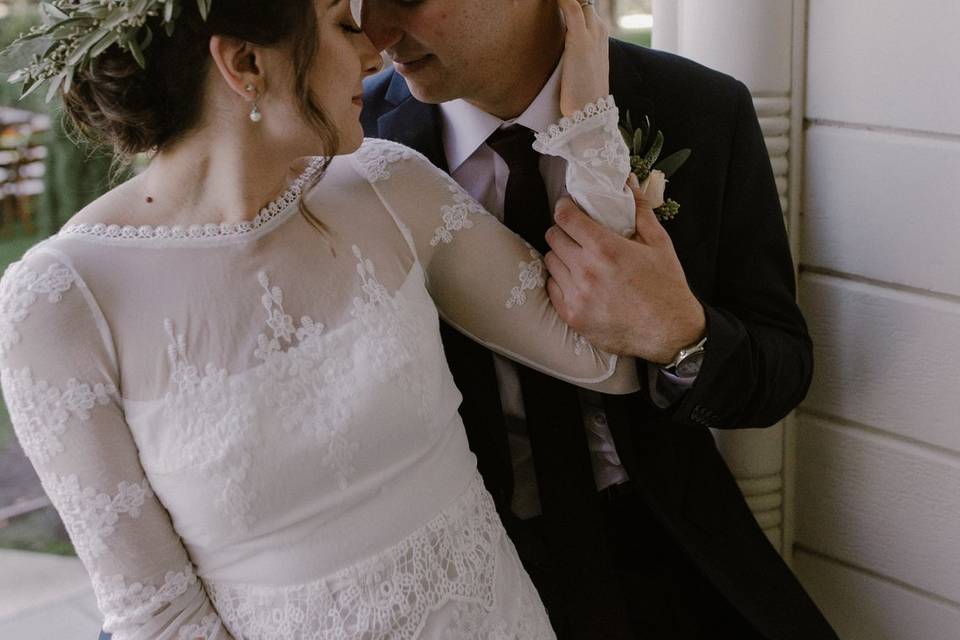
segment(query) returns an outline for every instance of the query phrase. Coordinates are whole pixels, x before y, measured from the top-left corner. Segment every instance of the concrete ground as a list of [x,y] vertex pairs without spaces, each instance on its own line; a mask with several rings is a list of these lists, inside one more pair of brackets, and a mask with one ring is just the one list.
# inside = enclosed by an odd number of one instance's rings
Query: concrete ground
[[88,576],[78,559],[34,552],[0,549],[0,637],[4,640],[96,640],[101,626],[101,616],[98,610]]

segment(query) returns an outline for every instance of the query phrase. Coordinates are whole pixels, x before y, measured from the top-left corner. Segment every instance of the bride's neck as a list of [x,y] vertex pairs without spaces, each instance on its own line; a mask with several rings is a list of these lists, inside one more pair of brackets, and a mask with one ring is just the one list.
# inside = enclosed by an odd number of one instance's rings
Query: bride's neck
[[156,154],[145,171],[138,178],[140,194],[148,215],[156,220],[151,224],[182,225],[215,222],[233,223],[252,219],[262,207],[281,194],[288,186],[291,159],[278,156],[275,151],[248,135],[217,132],[214,127],[207,127],[188,136]]

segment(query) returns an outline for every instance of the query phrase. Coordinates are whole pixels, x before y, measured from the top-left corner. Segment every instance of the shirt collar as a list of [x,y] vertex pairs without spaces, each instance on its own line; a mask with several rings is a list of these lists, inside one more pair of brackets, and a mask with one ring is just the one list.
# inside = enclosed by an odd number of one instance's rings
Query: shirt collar
[[519,124],[535,131],[543,131],[560,119],[560,79],[562,64],[561,60],[535,99],[521,115],[513,120],[505,121],[478,108],[462,99],[458,99],[440,104],[440,109],[443,128],[443,143],[449,171],[454,172],[481,147],[489,136],[500,127]]

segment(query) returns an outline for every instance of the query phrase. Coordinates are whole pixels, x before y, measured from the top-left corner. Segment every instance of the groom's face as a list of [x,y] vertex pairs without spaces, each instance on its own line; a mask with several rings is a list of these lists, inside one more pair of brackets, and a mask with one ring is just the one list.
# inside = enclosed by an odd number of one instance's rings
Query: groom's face
[[459,98],[484,102],[503,86],[507,65],[515,65],[519,62],[511,59],[510,51],[515,50],[516,38],[522,37],[524,3],[513,0],[364,0],[362,26],[376,48],[385,51],[407,83],[415,97],[423,102],[437,103]]

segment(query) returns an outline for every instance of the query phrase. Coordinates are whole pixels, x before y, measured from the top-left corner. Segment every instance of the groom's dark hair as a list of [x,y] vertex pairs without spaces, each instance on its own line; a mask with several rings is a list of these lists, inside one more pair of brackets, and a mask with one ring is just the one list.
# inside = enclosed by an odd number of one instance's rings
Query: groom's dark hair
[[172,35],[167,36],[157,17],[152,18],[154,39],[144,51],[146,68],[140,66],[129,51],[114,45],[98,56],[89,68],[78,73],[69,91],[61,93],[67,114],[82,136],[93,142],[109,144],[119,156],[128,157],[141,152],[160,149],[173,142],[196,126],[200,117],[204,83],[210,65],[209,38],[214,35],[230,37],[264,46],[283,45],[291,47],[295,94],[302,117],[322,136],[324,155],[334,155],[338,144],[337,132],[308,87],[309,73],[318,56],[317,17],[313,0],[225,0],[213,3],[209,16],[203,21],[195,2],[184,2]]

